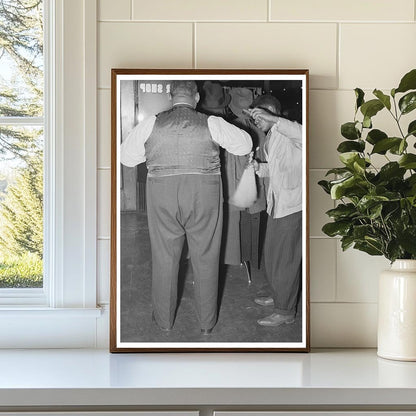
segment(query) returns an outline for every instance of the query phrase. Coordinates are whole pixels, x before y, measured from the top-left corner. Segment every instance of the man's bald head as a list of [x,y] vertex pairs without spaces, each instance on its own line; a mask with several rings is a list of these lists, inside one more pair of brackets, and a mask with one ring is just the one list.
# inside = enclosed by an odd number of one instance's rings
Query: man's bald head
[[182,103],[190,104],[195,108],[199,100],[199,95],[197,85],[195,81],[176,80],[171,82],[170,92],[173,102],[173,104]]

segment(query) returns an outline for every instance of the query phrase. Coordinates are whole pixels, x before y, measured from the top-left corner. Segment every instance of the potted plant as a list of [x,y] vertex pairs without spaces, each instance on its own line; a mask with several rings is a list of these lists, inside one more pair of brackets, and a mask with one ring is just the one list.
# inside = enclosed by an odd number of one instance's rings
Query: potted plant
[[[373,92],[373,97],[367,101],[364,92],[360,87],[355,89],[356,98],[354,119],[341,125],[341,134],[345,140],[340,143],[337,149],[342,166],[329,170],[326,175],[335,175],[334,180],[323,180],[318,183],[337,203],[336,208],[329,210],[326,214],[333,220],[322,227],[323,232],[331,237],[340,237],[342,249],[354,248],[372,255],[381,255],[391,261],[391,269],[381,274],[379,284],[379,304],[378,355],[387,358],[403,360],[416,360],[416,156],[415,152],[416,120],[411,120],[411,114],[416,108],[416,68],[403,76],[397,88],[393,88],[388,95],[376,88]],[[391,132],[385,132],[373,126],[373,117],[381,111],[388,112],[394,121],[395,129]],[[381,157],[385,164],[375,163],[375,159]]]

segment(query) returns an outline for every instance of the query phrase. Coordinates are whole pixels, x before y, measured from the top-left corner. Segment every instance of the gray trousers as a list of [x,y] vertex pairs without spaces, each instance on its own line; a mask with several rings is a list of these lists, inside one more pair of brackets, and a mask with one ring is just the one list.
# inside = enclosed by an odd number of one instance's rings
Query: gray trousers
[[152,257],[152,294],[153,310],[156,321],[161,326],[167,328],[172,327],[177,305],[177,295],[179,263],[185,239],[188,244],[194,279],[195,302],[201,329],[210,329],[215,325],[217,318],[218,280],[223,214],[222,208],[223,204],[221,175],[197,175],[193,174],[161,177],[147,177],[147,208]]
[[274,312],[285,315],[292,315],[296,314],[296,308],[298,299],[302,269],[302,212],[298,212],[282,218],[273,219],[272,217],[268,216],[264,253],[266,275],[273,292],[274,306]]

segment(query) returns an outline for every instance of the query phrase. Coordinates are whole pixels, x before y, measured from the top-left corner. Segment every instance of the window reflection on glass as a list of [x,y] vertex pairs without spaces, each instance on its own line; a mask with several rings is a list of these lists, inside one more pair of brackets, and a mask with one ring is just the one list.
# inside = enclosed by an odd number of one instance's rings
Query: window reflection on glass
[[0,31],[1,35],[0,50],[0,288],[35,288],[43,286],[43,186],[44,110],[43,97],[44,93],[43,18],[43,0],[0,0]]

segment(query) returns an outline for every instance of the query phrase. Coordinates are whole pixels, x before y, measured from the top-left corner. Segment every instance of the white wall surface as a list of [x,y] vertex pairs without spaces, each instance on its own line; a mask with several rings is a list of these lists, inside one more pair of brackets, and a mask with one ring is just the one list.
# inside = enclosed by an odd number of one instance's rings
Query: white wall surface
[[[338,240],[328,238],[320,231],[326,220],[325,211],[333,207],[333,203],[316,183],[324,177],[325,170],[338,164],[336,148],[340,137],[339,130],[341,123],[352,120],[354,112],[354,87],[362,87],[369,95],[374,88],[389,90],[395,87],[403,74],[416,66],[416,41],[415,0],[229,0],[225,1],[217,0],[98,0],[98,245],[98,301],[105,306],[109,302],[110,223],[110,68],[249,68],[253,69],[310,68],[310,176],[311,304],[311,333],[312,347],[376,347],[377,295],[377,279],[380,270],[388,267],[388,262],[381,257],[371,257],[356,251],[341,252]],[[105,336],[99,343],[107,347]],[[380,120],[383,125],[388,124],[388,120]]]

